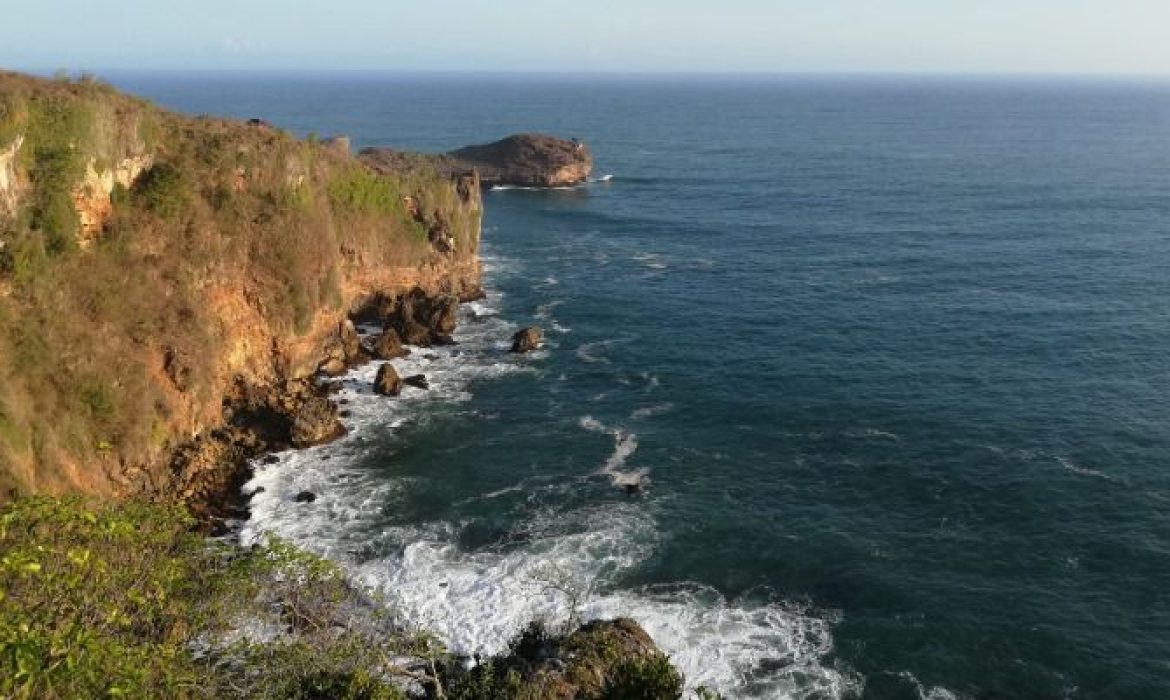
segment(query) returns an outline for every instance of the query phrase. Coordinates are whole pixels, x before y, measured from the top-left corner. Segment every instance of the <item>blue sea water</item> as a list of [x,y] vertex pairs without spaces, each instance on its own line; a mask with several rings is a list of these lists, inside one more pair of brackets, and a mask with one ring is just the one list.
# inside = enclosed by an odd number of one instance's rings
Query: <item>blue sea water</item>
[[[465,309],[457,347],[414,353],[399,370],[427,372],[435,386],[389,402],[365,390],[375,368],[358,370],[345,393],[353,433],[339,444],[297,453],[258,470],[247,536],[268,529],[344,561],[356,577],[382,590],[403,616],[434,629],[459,651],[494,651],[531,616],[561,620],[575,604],[588,616],[632,615],[646,626],[689,676],[734,697],[1162,698],[1170,688],[1170,82],[1072,79],[485,77],[322,75],[112,75],[114,83],[183,111],[262,118],[301,134],[349,134],[356,143],[440,151],[521,131],[545,131],[585,139],[607,181],[567,191],[496,190],[484,194],[488,298]],[[547,331],[546,349],[523,359],[505,353],[508,334],[532,322]],[[290,502],[303,487],[320,494],[312,505]],[[637,478],[645,491],[631,497],[620,485]]]

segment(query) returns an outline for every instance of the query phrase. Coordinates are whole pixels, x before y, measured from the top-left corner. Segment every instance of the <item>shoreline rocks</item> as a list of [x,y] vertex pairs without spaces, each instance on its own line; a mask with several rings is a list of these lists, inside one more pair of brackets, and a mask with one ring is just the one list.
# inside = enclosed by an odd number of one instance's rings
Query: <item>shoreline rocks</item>
[[402,379],[402,384],[424,390],[429,390],[430,387],[429,382],[425,374],[417,374],[406,377]]
[[368,348],[368,352],[377,359],[384,360],[397,359],[409,355],[410,351],[403,346],[402,340],[395,328],[385,328],[372,342]]
[[522,354],[534,351],[539,349],[543,338],[542,331],[537,327],[525,327],[512,336],[512,343],[510,352],[518,354]]
[[397,396],[401,393],[402,381],[394,367],[391,364],[387,363],[379,367],[373,386],[375,393],[385,396]]

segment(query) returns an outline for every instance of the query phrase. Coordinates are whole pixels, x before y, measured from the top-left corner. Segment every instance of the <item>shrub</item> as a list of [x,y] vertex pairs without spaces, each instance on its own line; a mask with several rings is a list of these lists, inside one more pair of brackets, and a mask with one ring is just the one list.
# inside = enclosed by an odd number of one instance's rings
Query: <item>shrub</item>
[[136,181],[132,191],[135,201],[145,209],[162,218],[173,221],[183,214],[187,207],[189,199],[189,187],[180,169],[168,163],[159,163],[142,173]]
[[673,666],[665,654],[656,653],[647,657],[641,657],[624,660],[617,665],[601,694],[602,700],[675,700],[682,697],[683,685],[683,677]]
[[[206,540],[191,530],[192,520],[182,509],[131,502],[109,503],[34,498],[15,501],[0,512],[0,696],[16,698],[130,697],[207,698],[345,698],[351,700],[396,700],[403,695],[387,681],[392,656],[419,644],[414,636],[392,633],[377,636],[346,626],[346,613],[357,599],[335,566],[276,540],[247,551]],[[271,643],[222,642],[233,628],[249,622],[286,629],[287,633]]]
[[330,200],[335,209],[348,212],[390,215],[404,213],[402,194],[393,180],[376,174],[363,167],[355,166],[338,175],[329,183],[328,192]]

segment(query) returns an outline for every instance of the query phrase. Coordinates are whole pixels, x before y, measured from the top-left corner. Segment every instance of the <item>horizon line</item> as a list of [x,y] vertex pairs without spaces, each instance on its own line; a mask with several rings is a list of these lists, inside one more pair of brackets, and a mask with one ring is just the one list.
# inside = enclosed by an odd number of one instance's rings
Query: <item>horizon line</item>
[[411,69],[344,67],[254,67],[232,66],[202,67],[142,67],[136,66],[85,68],[10,67],[0,64],[0,70],[49,77],[64,75],[74,77],[88,74],[100,78],[103,74],[274,75],[372,75],[434,77],[647,77],[680,78],[702,77],[749,78],[811,77],[824,78],[983,78],[1027,79],[1031,78],[1160,79],[1170,79],[1170,72],[1056,71],[834,70],[627,70],[455,69]]

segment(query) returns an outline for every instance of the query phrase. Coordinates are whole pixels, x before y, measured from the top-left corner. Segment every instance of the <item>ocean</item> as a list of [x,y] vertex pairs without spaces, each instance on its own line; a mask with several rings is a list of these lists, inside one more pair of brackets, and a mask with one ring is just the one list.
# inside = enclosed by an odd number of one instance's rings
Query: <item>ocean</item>
[[[495,652],[528,620],[627,615],[642,623],[688,678],[736,698],[1164,698],[1170,685],[1170,81],[1065,78],[448,76],[293,74],[112,74],[114,84],[182,111],[261,118],[302,135],[348,134],[356,144],[441,151],[529,130],[582,138],[595,153],[597,182],[570,190],[485,192],[486,300],[465,305],[456,346],[418,351],[396,363],[400,374],[426,372],[433,386],[389,400],[370,393],[374,364],[347,377],[348,438],[257,467],[245,540],[270,531],[339,561],[408,621],[435,632],[460,653]],[[522,358],[506,353],[509,334],[530,323],[546,331],[546,348]],[[292,502],[303,488],[319,495],[313,504]]]

